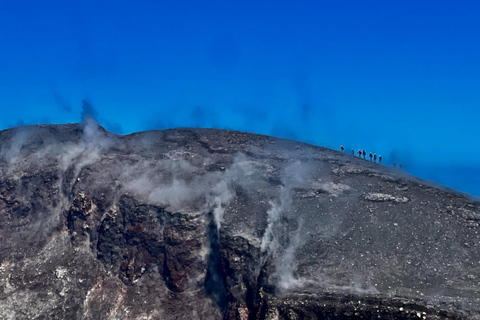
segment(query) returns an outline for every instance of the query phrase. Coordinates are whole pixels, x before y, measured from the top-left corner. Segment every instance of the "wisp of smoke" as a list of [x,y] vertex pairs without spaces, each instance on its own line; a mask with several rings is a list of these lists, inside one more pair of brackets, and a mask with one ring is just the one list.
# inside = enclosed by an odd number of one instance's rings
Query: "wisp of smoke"
[[[125,191],[130,192],[150,203],[169,207],[170,210],[179,210],[184,205],[202,196],[207,185],[212,183],[206,180],[212,178],[195,174],[196,169],[187,161],[183,159],[165,159],[160,161],[150,162],[144,160],[128,166],[124,167],[119,177],[119,183]],[[193,176],[194,178],[188,181],[183,178],[185,176]]]
[[29,138],[32,132],[31,130],[25,129],[15,134],[11,139],[8,147],[2,145],[1,154],[5,159],[9,165],[14,165],[20,155],[22,147]]
[[295,232],[288,247],[285,250],[280,260],[277,264],[274,276],[278,277],[278,285],[281,290],[285,290],[296,287],[301,287],[305,283],[305,279],[301,278],[295,278],[293,274],[296,268],[296,264],[294,262],[295,254],[296,250],[301,246],[301,240],[300,233],[302,229],[303,222],[300,220],[299,226]]
[[[232,164],[221,173],[217,172],[210,172],[203,174],[197,173],[198,169],[194,167],[186,160],[174,158],[160,161],[149,164],[142,163],[124,169],[119,180],[126,190],[142,197],[152,203],[160,205],[168,206],[170,210],[178,210],[192,201],[203,201],[204,205],[201,209],[206,212],[211,212],[218,231],[224,219],[225,210],[236,195],[235,188],[240,187],[247,188],[255,183],[256,175],[254,174],[256,169],[254,163],[246,158],[244,154],[238,154]],[[168,172],[171,176],[165,177],[161,172]]]
[[[284,209],[286,205],[283,201],[288,198],[281,196],[278,200],[269,202],[270,208],[267,212],[267,227],[262,238],[261,245],[261,252],[269,252],[272,254],[278,252],[278,241],[275,239],[274,228],[279,220]],[[281,195],[287,192],[286,186],[281,186],[280,193]]]
[[285,251],[281,253],[281,245],[279,239],[281,232],[279,228],[280,221],[283,217],[287,217],[292,207],[292,203],[293,189],[305,183],[308,178],[310,170],[310,164],[299,162],[298,161],[288,165],[284,170],[282,177],[282,186],[280,187],[279,198],[275,200],[270,201],[270,208],[267,212],[267,226],[261,241],[261,251],[264,255],[262,262],[263,265],[268,256],[272,257],[276,263],[276,268],[275,275],[278,279],[278,284],[281,289],[287,289],[296,286],[301,285],[302,280],[294,278],[293,274],[296,268],[294,262],[295,252],[301,245],[301,239],[300,234],[302,227],[302,221],[298,221],[299,226],[289,238],[289,244]]
[[219,230],[224,219],[225,208],[234,197],[235,195],[235,191],[231,186],[232,181],[225,180],[221,180],[213,188],[211,193],[207,195],[207,205],[213,210],[213,214],[217,230]]
[[233,163],[225,172],[218,183],[212,188],[211,192],[207,194],[207,205],[213,213],[217,229],[220,230],[222,222],[224,221],[225,208],[236,195],[235,186],[247,187],[254,184],[255,176],[255,168],[253,162],[248,160],[245,155],[239,153],[235,158]]

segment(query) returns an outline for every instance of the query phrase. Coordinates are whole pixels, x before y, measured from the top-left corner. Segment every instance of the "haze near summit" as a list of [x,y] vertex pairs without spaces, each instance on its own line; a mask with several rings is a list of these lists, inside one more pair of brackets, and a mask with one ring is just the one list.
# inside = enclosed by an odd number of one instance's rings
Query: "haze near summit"
[[0,4],[0,60],[0,106],[3,116],[0,121],[1,129],[23,124],[78,122],[84,97],[88,97],[97,111],[97,120],[110,131],[120,133],[176,127],[215,127],[267,134],[304,141],[336,149],[342,144],[348,151],[362,149],[383,155],[384,164],[402,163],[407,172],[480,196],[480,133],[478,129],[480,97],[480,33],[478,21],[480,6],[471,0],[455,4],[448,1],[407,1],[397,4],[378,1],[349,2],[303,1],[295,3],[288,1],[210,1],[199,3],[191,1],[87,1],[72,3],[51,0],[41,2],[21,1],[5,1]]

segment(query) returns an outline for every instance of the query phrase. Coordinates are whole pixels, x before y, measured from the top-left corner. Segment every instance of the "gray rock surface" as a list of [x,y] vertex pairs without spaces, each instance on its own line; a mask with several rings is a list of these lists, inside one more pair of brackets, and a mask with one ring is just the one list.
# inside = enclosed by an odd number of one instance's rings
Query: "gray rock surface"
[[350,155],[298,142],[227,130],[183,129],[145,132],[122,136],[107,133],[92,120],[84,124],[48,125],[14,128],[0,132],[0,319],[380,319],[480,319],[480,204],[477,200]]

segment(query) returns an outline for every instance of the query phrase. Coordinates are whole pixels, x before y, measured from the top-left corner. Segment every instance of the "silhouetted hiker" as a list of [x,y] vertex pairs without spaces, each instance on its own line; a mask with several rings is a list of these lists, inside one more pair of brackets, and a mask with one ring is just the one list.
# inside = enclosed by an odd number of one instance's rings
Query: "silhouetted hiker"
[[394,160],[393,164],[394,170],[396,167],[396,162]]
[[372,161],[372,158],[373,156],[371,152],[369,154],[370,161]]
[[382,160],[382,156],[380,155],[379,155],[379,162],[380,164]]
[[376,163],[377,157],[376,152],[374,155],[374,160]]
[[403,164],[399,163],[399,170],[402,170],[402,165]]
[[358,157],[361,157],[362,153],[362,152],[359,148],[358,153]]
[[363,150],[363,157],[365,160],[366,156],[366,152],[367,151]]
[[341,150],[343,153],[344,149],[343,145],[341,145],[341,146]]
[[351,153],[353,157],[355,154],[354,149],[351,149]]

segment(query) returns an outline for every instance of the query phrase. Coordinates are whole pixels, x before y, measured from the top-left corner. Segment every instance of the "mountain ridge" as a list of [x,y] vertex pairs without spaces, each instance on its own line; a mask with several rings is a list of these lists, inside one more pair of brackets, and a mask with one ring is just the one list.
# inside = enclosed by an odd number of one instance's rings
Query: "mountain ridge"
[[81,124],[31,126],[0,131],[0,217],[1,221],[0,314],[4,319],[175,319],[187,316],[196,319],[317,319],[398,318],[413,319],[478,318],[480,307],[478,287],[480,276],[478,268],[480,207],[478,199],[434,187],[429,183],[383,166],[336,151],[290,140],[227,130],[184,128],[136,133],[120,136],[108,133],[92,120]]

